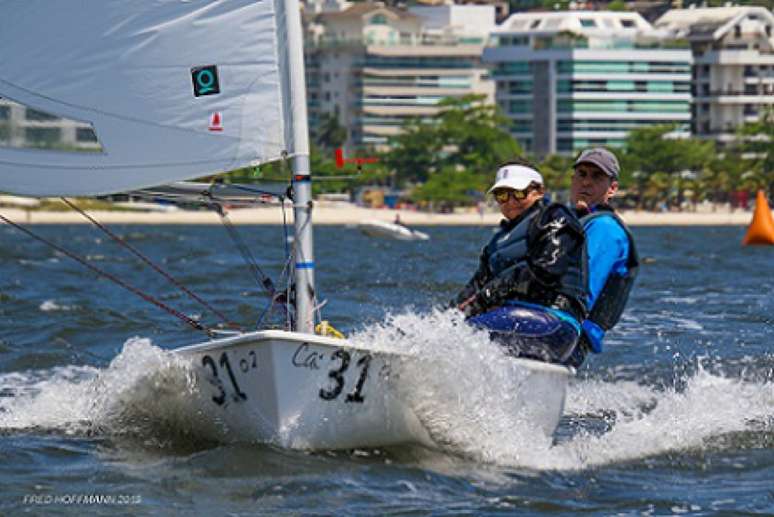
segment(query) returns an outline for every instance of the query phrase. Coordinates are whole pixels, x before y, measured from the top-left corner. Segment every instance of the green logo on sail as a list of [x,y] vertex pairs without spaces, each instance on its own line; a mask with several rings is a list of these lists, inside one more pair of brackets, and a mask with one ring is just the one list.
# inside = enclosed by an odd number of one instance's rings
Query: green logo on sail
[[214,64],[206,66],[195,67],[191,69],[192,80],[193,84],[194,94],[196,97],[221,93],[220,92],[217,68]]

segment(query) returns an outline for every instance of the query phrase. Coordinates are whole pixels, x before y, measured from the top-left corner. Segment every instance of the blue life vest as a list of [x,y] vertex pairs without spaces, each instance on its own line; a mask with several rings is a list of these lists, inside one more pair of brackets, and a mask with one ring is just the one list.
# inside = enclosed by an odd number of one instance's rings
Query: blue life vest
[[[528,244],[530,232],[540,232],[539,224],[545,211],[552,208],[561,207],[564,212],[567,208],[558,204],[545,205],[541,202],[535,204],[532,209],[514,226],[506,225],[497,232],[486,246],[485,251],[488,257],[487,264],[493,278],[511,276],[516,270],[526,266],[528,255]],[[586,285],[587,279],[585,245],[580,251],[581,255],[578,267],[569,267],[558,280],[556,286],[545,292],[537,294],[538,298],[525,301],[551,306],[558,293],[576,302],[579,307],[585,308]],[[568,212],[568,217],[575,217]]]
[[639,259],[632,234],[620,217],[611,210],[601,210],[579,218],[581,222],[586,229],[592,220],[602,217],[611,217],[615,219],[625,233],[628,240],[629,247],[626,265],[626,272],[622,274],[616,271],[611,271],[601,291],[591,307],[587,318],[582,324],[585,337],[593,352],[598,353],[602,351],[602,340],[606,331],[614,327],[619,321],[627,302],[639,269]]

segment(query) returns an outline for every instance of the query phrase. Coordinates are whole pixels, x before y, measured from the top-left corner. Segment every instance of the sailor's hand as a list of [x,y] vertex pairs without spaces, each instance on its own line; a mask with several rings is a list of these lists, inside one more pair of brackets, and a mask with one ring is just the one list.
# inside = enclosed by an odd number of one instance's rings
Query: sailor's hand
[[458,308],[465,316],[467,318],[477,315],[485,311],[484,304],[477,294],[473,295],[458,305]]
[[464,301],[457,305],[457,308],[462,311],[463,311],[465,307],[474,301],[476,297],[476,295],[475,294],[464,300]]
[[575,208],[578,214],[589,214],[591,210],[590,209],[590,208],[586,202],[582,200],[578,200],[576,203]]

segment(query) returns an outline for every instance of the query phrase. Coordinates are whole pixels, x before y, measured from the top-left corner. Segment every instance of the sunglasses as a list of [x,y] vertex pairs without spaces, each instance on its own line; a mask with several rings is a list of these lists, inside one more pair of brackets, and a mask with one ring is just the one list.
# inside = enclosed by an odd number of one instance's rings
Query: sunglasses
[[505,204],[511,197],[518,201],[524,200],[530,193],[533,189],[530,187],[522,190],[500,190],[493,192],[494,199],[500,204]]

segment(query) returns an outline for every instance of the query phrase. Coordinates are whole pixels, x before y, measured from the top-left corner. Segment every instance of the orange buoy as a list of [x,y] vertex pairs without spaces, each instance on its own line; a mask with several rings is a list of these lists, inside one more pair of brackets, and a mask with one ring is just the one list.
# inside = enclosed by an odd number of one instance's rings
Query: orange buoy
[[752,219],[742,243],[744,245],[752,245],[765,244],[774,245],[774,220],[772,216],[770,208],[763,190],[759,190],[757,194],[755,210]]

